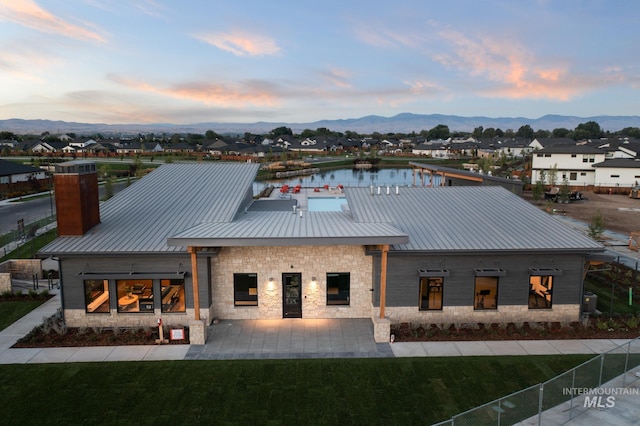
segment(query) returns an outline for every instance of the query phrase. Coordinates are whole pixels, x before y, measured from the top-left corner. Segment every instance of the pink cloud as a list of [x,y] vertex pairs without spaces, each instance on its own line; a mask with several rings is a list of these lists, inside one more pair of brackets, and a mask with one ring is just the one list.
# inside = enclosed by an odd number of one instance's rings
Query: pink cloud
[[107,40],[101,35],[96,32],[78,25],[75,25],[55,16],[41,7],[31,0],[0,0],[0,19],[12,22],[35,30],[53,34],[59,34],[71,38],[81,40],[89,40],[100,43],[106,43]]
[[475,77],[483,77],[494,84],[492,88],[481,90],[481,94],[488,96],[502,96],[510,98],[543,98],[553,100],[566,101],[589,89],[593,79],[585,76],[571,75],[565,64],[547,66],[541,59],[535,57],[524,47],[510,40],[496,40],[486,36],[473,39],[457,31],[449,30],[441,30],[438,35],[452,46],[450,53],[432,55],[434,59],[444,65],[461,71]]
[[232,33],[220,33],[198,34],[194,35],[195,38],[223,50],[238,56],[252,56],[275,55],[279,53],[281,49],[274,40],[264,36],[256,34],[251,34],[244,32],[236,32]]
[[194,82],[182,83],[166,87],[156,86],[140,81],[111,74],[107,77],[114,82],[134,90],[209,104],[231,107],[239,107],[247,105],[266,106],[273,106],[278,102],[279,96],[274,86],[260,81],[249,81],[239,84],[216,84],[205,82]]

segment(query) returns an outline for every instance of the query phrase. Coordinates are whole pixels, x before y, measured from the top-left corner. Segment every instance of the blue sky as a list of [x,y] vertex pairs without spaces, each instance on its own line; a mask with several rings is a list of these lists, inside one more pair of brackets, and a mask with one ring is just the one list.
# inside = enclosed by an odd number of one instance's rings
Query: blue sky
[[355,118],[371,114],[391,116],[402,112],[472,116],[537,118],[545,114],[588,115],[640,115],[639,1],[633,0],[584,1],[576,0],[500,1],[486,0],[307,1],[85,0],[0,0],[0,118],[46,119],[98,123],[168,123],[183,124],[203,122],[308,122],[325,119]]

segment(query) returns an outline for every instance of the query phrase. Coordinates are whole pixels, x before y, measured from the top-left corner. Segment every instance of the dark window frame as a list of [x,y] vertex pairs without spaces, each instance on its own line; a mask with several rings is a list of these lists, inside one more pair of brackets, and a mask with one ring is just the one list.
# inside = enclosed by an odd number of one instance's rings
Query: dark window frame
[[257,273],[233,273],[234,297],[234,306],[239,307],[258,306],[258,284]]
[[[419,277],[419,311],[441,311],[443,307],[444,277]],[[434,307],[431,307],[432,295],[433,293],[433,303]]]
[[[492,275],[480,275],[476,274],[474,282],[474,310],[498,310],[498,300],[500,276]],[[494,282],[486,282],[490,280]]]
[[326,306],[346,306],[350,305],[350,289],[351,285],[350,280],[350,272],[326,272]]
[[[83,285],[85,296],[85,312],[91,314],[110,313],[110,302],[109,281],[106,279],[89,279],[87,280],[83,280]],[[106,311],[105,308],[105,303],[106,305]]]
[[[551,309],[553,302],[554,275],[535,275],[533,274],[529,276],[529,286],[528,309]],[[538,288],[534,288],[534,279],[539,277],[540,281],[539,286],[546,290],[542,290]]]

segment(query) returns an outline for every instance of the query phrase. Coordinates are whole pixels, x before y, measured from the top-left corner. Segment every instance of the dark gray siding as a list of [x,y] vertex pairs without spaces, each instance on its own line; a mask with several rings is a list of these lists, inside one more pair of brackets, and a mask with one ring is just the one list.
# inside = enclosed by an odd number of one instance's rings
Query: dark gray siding
[[[447,269],[451,275],[444,278],[444,287],[443,294],[445,306],[473,306],[474,296],[475,268],[501,268],[506,270],[506,276],[499,277],[498,305],[528,305],[528,298],[530,267],[562,269],[562,275],[554,277],[553,304],[574,304],[582,302],[582,285],[583,261],[581,255],[567,254],[461,255],[436,256],[420,255],[407,255],[390,253],[388,258],[387,279],[386,306],[417,306],[419,295],[419,278],[418,269]],[[379,306],[380,255],[374,255],[374,291],[373,300],[374,306]]]
[[[168,277],[180,270],[186,272],[185,279],[185,293],[187,307],[193,307],[193,296],[191,274],[191,263],[189,254],[178,254],[172,255],[165,254],[154,256],[131,256],[127,255],[119,256],[114,255],[97,257],[93,256],[68,258],[61,258],[61,264],[63,307],[67,309],[85,309],[85,299],[83,285],[84,279],[102,279],[98,273],[104,273],[104,279],[109,279],[110,303],[113,308],[117,305],[115,282],[116,278],[110,277],[109,274],[118,273],[126,274],[132,271],[136,272],[135,278],[145,279],[145,273],[167,273]],[[207,306],[210,299],[210,291],[209,278],[206,258],[200,254],[198,258],[199,290],[200,306]],[[79,275],[84,271],[91,274],[91,276]],[[155,280],[154,286],[159,284]]]

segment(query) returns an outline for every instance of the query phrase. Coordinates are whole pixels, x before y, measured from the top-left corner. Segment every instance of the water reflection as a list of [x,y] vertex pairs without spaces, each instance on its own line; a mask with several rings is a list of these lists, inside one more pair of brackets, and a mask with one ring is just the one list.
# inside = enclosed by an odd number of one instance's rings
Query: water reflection
[[[314,175],[292,177],[284,179],[277,179],[254,182],[254,193],[258,193],[263,188],[268,185],[281,186],[285,184],[292,186],[299,184],[303,187],[322,187],[326,185],[333,187],[340,185],[347,187],[392,186],[409,186],[413,185],[413,177],[412,170],[407,168],[356,169],[352,168],[345,168],[343,169],[336,169],[329,171],[322,171]],[[433,176],[433,180],[432,185],[436,186],[440,184],[440,176]],[[416,185],[420,185],[420,176],[416,174],[415,181]],[[425,183],[428,184],[428,179],[425,175]]]

